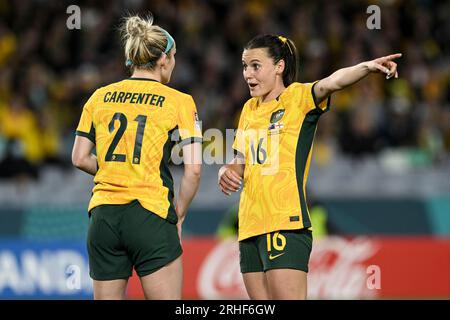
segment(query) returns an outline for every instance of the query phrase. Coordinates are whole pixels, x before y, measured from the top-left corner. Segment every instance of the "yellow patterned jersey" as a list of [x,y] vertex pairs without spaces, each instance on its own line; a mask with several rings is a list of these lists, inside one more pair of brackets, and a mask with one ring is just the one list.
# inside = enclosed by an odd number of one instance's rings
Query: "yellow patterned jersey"
[[312,150],[313,140],[320,115],[329,109],[329,98],[316,107],[312,90],[314,83],[303,84],[299,83],[292,83],[277,99],[261,104],[257,98],[252,98],[246,102],[242,110],[235,140],[233,146],[236,152],[245,157],[245,166],[243,188],[240,199],[239,210],[239,240],[275,231],[308,228],[312,226],[307,206],[305,191]]
[[[172,177],[168,165],[172,149],[179,137],[181,145],[194,142],[201,142],[202,136],[195,104],[192,97],[153,80],[137,78],[129,78],[96,90],[84,106],[76,134],[90,139],[96,146],[98,170],[94,178],[93,194],[89,204],[89,211],[96,206],[104,204],[125,204],[137,199],[142,206],[163,218],[175,223],[177,219],[173,203],[174,194]],[[173,134],[177,130],[179,135]]]

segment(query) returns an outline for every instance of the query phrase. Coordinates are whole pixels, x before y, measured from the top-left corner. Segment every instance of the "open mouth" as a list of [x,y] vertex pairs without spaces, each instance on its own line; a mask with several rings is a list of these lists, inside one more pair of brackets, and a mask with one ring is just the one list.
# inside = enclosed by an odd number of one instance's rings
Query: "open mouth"
[[248,86],[249,84],[250,89],[252,89],[256,87],[258,85],[254,83],[249,83]]

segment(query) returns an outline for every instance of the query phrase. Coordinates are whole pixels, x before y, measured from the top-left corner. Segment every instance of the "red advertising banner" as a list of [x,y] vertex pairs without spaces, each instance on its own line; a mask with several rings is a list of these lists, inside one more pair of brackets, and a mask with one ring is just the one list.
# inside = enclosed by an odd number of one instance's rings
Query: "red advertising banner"
[[[308,298],[313,299],[362,299],[385,298],[450,298],[450,239],[415,237],[363,237],[345,238],[332,236],[315,241],[310,262],[310,271],[308,275]],[[231,240],[221,242],[213,238],[191,238],[183,241],[184,284],[183,295],[184,299],[248,299],[239,269],[239,254],[237,241]],[[134,275],[129,284],[128,295],[130,299],[141,299],[143,295],[138,278]]]

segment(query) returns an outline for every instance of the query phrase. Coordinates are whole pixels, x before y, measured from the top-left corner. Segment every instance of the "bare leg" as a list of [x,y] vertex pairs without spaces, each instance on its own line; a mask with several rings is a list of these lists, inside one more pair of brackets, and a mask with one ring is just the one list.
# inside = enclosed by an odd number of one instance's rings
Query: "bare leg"
[[255,300],[266,300],[270,299],[267,280],[264,272],[251,272],[247,273],[243,273],[243,278],[246,289],[250,299]]
[[269,291],[273,300],[305,300],[307,297],[307,274],[303,271],[292,269],[274,269],[266,271],[266,274],[268,283]]
[[182,288],[183,274],[182,261],[181,256],[155,272],[146,276],[140,278],[145,297],[146,299],[159,300],[180,300],[182,296]]
[[118,280],[102,281],[93,280],[94,296],[94,300],[124,300],[126,297],[126,290],[128,279],[116,279]]

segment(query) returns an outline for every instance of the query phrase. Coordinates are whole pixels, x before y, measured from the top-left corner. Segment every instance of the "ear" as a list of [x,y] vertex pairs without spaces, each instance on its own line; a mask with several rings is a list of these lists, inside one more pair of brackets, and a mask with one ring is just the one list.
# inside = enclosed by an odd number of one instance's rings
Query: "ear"
[[285,63],[284,59],[282,59],[276,63],[276,74],[282,75],[284,71],[285,67]]
[[167,59],[167,55],[164,53],[163,52],[161,56],[157,61],[157,65],[161,65],[159,66],[164,67],[166,63]]

